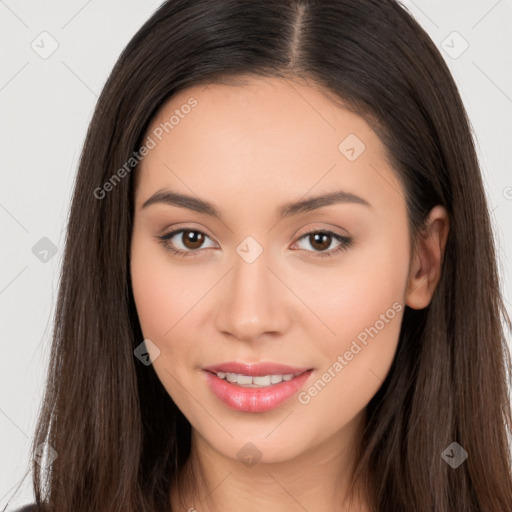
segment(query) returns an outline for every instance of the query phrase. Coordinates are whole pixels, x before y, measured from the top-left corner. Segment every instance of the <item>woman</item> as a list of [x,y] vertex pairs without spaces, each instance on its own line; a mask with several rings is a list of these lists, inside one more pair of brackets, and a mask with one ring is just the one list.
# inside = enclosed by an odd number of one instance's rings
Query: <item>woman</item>
[[464,107],[445,63],[429,37],[402,7],[392,0],[283,1],[279,2],[181,0],[165,2],[127,45],[104,88],[87,135],[73,197],[57,311],[48,384],[33,449],[47,455],[33,464],[36,500],[42,511],[246,510],[500,512],[512,509],[512,479],[507,438],[512,424],[507,389],[511,364],[501,321],[510,326],[500,293],[491,227],[481,176]]

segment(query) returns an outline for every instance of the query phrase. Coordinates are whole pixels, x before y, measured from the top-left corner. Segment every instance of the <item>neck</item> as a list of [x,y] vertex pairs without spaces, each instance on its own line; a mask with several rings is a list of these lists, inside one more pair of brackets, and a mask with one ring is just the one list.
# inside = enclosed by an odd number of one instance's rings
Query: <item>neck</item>
[[217,451],[193,428],[192,433],[191,453],[176,485],[171,488],[172,511],[201,512],[259,511],[274,512],[285,510],[292,512],[303,512],[308,509],[317,512],[368,512],[370,509],[360,480],[350,489],[352,471],[356,461],[357,449],[365,416],[364,410],[351,424],[328,440],[301,453],[293,459],[269,463],[260,461],[250,467],[236,459],[227,457]]

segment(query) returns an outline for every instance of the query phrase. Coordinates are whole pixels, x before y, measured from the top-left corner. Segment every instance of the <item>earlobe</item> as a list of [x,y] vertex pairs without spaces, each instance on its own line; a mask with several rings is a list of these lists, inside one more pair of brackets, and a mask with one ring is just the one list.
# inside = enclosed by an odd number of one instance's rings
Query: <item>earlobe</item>
[[418,235],[417,244],[410,267],[407,287],[405,304],[413,309],[422,309],[428,306],[441,276],[442,265],[449,229],[448,213],[443,206],[438,205],[431,210],[426,226]]

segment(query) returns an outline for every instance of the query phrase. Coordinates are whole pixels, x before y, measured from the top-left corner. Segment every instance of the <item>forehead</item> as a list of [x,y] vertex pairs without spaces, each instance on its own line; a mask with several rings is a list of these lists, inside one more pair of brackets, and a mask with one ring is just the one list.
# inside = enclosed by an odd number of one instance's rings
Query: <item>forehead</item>
[[199,195],[215,195],[219,202],[232,201],[237,197],[242,205],[249,199],[265,197],[267,202],[297,199],[308,193],[315,195],[340,187],[367,198],[379,199],[385,203],[402,195],[398,179],[388,162],[385,147],[367,122],[317,86],[278,78],[256,78],[237,86],[218,83],[194,86],[179,92],[164,104],[152,121],[146,135],[152,138],[156,145],[143,159],[138,169],[137,202],[139,206],[151,194],[165,187]]

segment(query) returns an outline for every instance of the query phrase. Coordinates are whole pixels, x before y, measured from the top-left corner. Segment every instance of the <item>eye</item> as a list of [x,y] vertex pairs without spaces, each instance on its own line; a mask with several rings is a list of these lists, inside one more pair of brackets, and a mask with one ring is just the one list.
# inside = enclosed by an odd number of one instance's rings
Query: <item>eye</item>
[[[158,237],[160,240],[160,244],[167,250],[180,257],[190,257],[188,256],[196,257],[200,251],[200,247],[204,242],[206,238],[211,238],[201,231],[193,229],[179,229]],[[178,247],[171,240],[176,237],[178,241],[180,241],[185,250]],[[176,236],[180,234],[182,236]]]
[[[351,246],[353,242],[351,238],[340,235],[331,231],[319,230],[311,231],[303,235],[299,240],[306,239],[315,250],[310,252],[316,252],[315,256],[326,257],[330,257],[342,251],[346,250]],[[331,244],[336,241],[340,244],[336,248],[326,251],[331,245]]]
[[[156,237],[160,240],[159,242],[165,249],[180,257],[196,257],[206,248],[202,247],[206,239],[212,239],[201,231],[194,229],[185,229],[175,230],[162,236]],[[321,230],[316,230],[304,234],[299,240],[306,239],[310,243],[314,250],[308,252],[315,252],[316,256],[325,257],[329,257],[349,248],[352,244],[352,238],[345,237],[331,231]],[[183,248],[177,247],[175,242],[171,241],[174,237],[180,242]],[[328,251],[327,250],[336,240],[339,245],[335,248]]]

